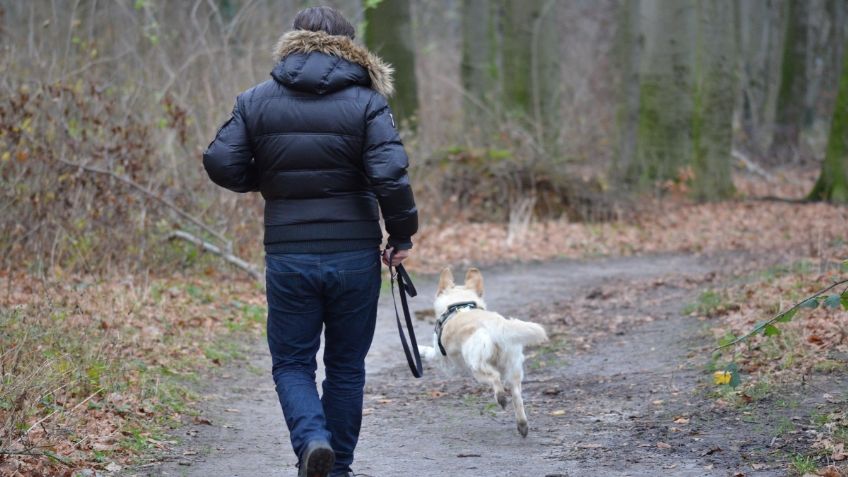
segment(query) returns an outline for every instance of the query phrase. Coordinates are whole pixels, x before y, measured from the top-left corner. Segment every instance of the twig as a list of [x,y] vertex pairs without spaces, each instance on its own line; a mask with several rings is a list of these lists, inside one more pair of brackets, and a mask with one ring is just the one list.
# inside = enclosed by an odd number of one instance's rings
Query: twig
[[57,158],[58,161],[69,166],[78,168],[88,172],[105,175],[109,176],[125,184],[151,198],[170,209],[184,219],[192,223],[216,238],[224,244],[227,250],[230,250],[232,246],[230,241],[219,232],[211,228],[200,220],[179,207],[169,200],[164,198],[145,187],[124,176],[120,175],[108,170],[84,164],[75,163],[61,158]]
[[204,250],[220,256],[226,261],[245,271],[255,279],[260,280],[262,276],[258,269],[246,261],[228,252],[213,244],[206,242],[199,238],[187,232],[178,230],[171,233],[168,237],[169,240],[180,239],[187,241],[196,245]]
[[793,198],[787,198],[775,196],[757,196],[745,198],[749,201],[774,202],[779,202],[795,204],[807,204],[815,202],[807,198],[801,198],[797,199]]
[[74,465],[68,459],[64,457],[49,451],[38,452],[34,451],[17,451],[2,449],[0,449],[0,455],[19,455],[28,456],[47,457],[60,463],[66,466],[72,467]]
[[775,181],[775,177],[756,164],[743,153],[737,149],[732,149],[731,152],[732,157],[738,161],[748,170],[753,173],[762,177],[768,181],[773,182]]
[[733,340],[732,342],[719,346],[712,351],[714,352],[735,345],[758,333],[767,326],[772,324],[782,317],[791,312],[800,308],[801,305],[843,284],[848,283],[848,278],[834,283],[799,302],[790,308],[777,314],[767,321],[762,323],[746,334]]
[[[22,439],[31,431],[37,426],[45,421],[62,409],[57,409],[52,412],[46,416],[40,419],[27,429],[21,436],[18,440]],[[103,391],[103,388],[99,388],[99,389],[69,410],[68,413],[71,413],[98,394]]]

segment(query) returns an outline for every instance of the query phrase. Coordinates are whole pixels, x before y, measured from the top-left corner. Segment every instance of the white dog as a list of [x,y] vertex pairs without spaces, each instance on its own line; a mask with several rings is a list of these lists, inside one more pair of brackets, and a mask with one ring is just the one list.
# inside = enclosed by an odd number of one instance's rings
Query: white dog
[[497,402],[505,409],[507,400],[504,384],[511,390],[518,431],[524,438],[528,434],[528,425],[522,397],[523,364],[524,360],[523,346],[544,343],[547,339],[546,331],[540,325],[504,317],[494,312],[487,311],[483,296],[483,277],[478,269],[474,268],[467,271],[464,286],[456,286],[450,269],[445,269],[441,274],[434,305],[437,320],[433,347],[419,346],[420,353],[426,360],[454,364],[469,370],[478,381],[492,386]]

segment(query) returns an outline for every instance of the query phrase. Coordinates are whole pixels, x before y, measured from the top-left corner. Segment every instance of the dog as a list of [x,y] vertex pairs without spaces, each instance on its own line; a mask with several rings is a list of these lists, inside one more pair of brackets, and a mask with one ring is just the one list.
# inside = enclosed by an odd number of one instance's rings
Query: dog
[[455,285],[451,270],[447,268],[441,272],[433,309],[437,318],[433,346],[419,346],[420,354],[425,360],[470,371],[476,380],[492,387],[496,401],[505,410],[507,403],[506,386],[511,392],[518,431],[522,437],[526,437],[529,429],[522,396],[523,365],[524,361],[523,346],[543,343],[548,339],[544,328],[538,324],[504,317],[487,309],[483,296],[483,277],[478,269],[472,268],[467,271],[464,285]]

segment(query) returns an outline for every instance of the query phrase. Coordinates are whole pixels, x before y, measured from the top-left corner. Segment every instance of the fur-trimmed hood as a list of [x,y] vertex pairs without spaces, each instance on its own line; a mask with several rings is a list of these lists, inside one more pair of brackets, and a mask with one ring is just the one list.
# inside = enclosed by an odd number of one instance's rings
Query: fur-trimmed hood
[[[393,94],[393,67],[362,46],[345,36],[330,35],[324,32],[319,32],[303,30],[293,30],[283,35],[276,44],[273,53],[275,61],[282,62],[290,55],[299,53],[306,54],[316,52],[336,57],[364,68],[370,81],[370,87],[387,98]],[[327,74],[336,70],[336,66]]]

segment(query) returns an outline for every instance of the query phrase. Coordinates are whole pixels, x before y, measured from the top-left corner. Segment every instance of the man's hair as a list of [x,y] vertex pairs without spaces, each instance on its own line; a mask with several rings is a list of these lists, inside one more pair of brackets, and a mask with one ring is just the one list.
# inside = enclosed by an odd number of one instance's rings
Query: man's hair
[[323,31],[331,35],[342,35],[347,36],[352,39],[355,37],[355,30],[353,26],[340,12],[333,8],[325,6],[313,7],[304,9],[297,13],[293,22],[293,30]]

